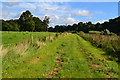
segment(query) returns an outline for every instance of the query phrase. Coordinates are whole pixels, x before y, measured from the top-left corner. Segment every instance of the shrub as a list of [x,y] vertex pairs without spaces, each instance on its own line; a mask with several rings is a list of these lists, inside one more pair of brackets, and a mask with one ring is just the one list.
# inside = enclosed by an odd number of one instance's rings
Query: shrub
[[101,34],[101,32],[99,31],[89,31],[90,34]]
[[105,29],[103,34],[106,35],[110,35],[110,31],[107,29]]

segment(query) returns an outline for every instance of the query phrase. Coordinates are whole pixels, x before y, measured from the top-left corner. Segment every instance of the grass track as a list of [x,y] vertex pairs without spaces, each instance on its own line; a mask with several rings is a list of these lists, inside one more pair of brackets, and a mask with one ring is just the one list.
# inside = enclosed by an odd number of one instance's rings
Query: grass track
[[[102,54],[105,54],[105,52],[92,46],[88,41],[86,41],[82,38],[75,34],[67,34],[69,35],[61,36],[51,42],[47,43],[46,42],[46,46],[44,46],[40,49],[38,49],[36,53],[34,49],[31,51],[35,53],[35,55],[28,57],[19,57],[13,60],[12,58],[11,61],[5,60],[10,58],[7,57],[11,55],[6,55],[3,60],[3,77],[6,78],[45,78],[52,78],[50,77],[57,78],[117,78],[118,76],[118,66],[116,62],[108,60],[106,56]],[[13,55],[11,51],[12,57],[13,56],[16,57],[16,55]],[[29,49],[31,50],[33,47]],[[25,61],[20,61],[23,60]],[[56,69],[58,70],[55,70]]]

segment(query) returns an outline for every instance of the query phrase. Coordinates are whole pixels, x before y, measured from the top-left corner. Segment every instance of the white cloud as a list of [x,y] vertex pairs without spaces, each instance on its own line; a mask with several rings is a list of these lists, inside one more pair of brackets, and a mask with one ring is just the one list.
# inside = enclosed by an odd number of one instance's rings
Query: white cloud
[[74,18],[70,17],[66,17],[54,15],[55,16],[49,16],[50,18],[50,26],[55,26],[57,24],[65,24],[63,25],[68,24],[72,24],[80,22]]
[[11,12],[7,12],[5,11],[1,13],[0,12],[0,17],[1,19],[5,19],[5,20],[18,18],[20,14],[15,13]]
[[[17,5],[13,4],[16,6],[13,6],[5,7],[10,10],[11,9],[17,8],[22,10],[21,14],[23,11],[29,10],[33,13],[31,14],[38,16],[42,21],[44,18],[43,14],[44,15],[46,15],[50,17],[50,23],[51,25],[55,24],[53,25],[58,24],[72,24],[77,23],[80,21],[72,17],[77,16],[88,16],[90,20],[91,16],[90,18],[91,15],[89,11],[87,10],[75,10],[77,9],[71,10],[73,9],[68,6],[70,5],[59,5],[56,3],[41,2],[39,3],[32,3],[28,2],[30,3],[21,3]],[[18,18],[20,15],[20,13],[16,12],[9,12],[6,16],[2,17],[5,19],[9,19]],[[33,14],[34,13],[36,14]]]
[[[21,0],[21,2],[119,2],[119,0]],[[3,2],[15,2],[17,0],[0,0]]]
[[109,22],[109,20],[103,20],[94,22],[96,25],[96,23],[100,23]]
[[[21,14],[22,13],[25,12],[26,10],[30,10],[32,12],[34,11],[34,9],[36,9],[36,5],[31,3],[20,3],[18,4],[18,2],[6,2],[2,5],[2,13],[0,14],[0,18],[2,18],[2,19],[14,19],[14,18],[19,18]],[[16,11],[14,11],[15,9],[18,9],[18,11],[16,10]],[[20,1],[20,0],[16,0],[16,1]],[[19,11],[19,9],[22,9]],[[12,11],[12,9],[14,10]],[[21,10],[22,10],[22,11]],[[14,12],[13,12],[14,11]],[[20,12],[21,11],[21,12]]]
[[18,7],[26,9],[32,9],[32,10],[36,9],[36,5],[32,3],[22,3],[17,6]]
[[49,16],[50,18],[50,22],[49,26],[53,27],[58,24],[60,25],[61,23],[61,25],[72,24],[80,22],[78,21],[80,20],[76,20],[76,19],[69,16],[63,17],[65,16],[52,15],[48,15],[40,16],[36,15],[36,17],[38,17],[42,20],[43,20],[45,16]]
[[37,3],[36,6],[35,12],[44,14],[53,15],[62,15],[69,12],[70,10],[70,8],[66,6],[61,6],[54,3]]
[[[37,14],[41,13],[39,14],[45,14],[49,16],[50,18],[50,23],[51,25],[56,24],[71,24],[79,22],[79,21],[74,18],[71,17],[74,16],[88,16],[92,15],[88,12],[90,11],[84,10],[78,10],[76,13],[76,10],[73,10],[70,8],[68,8],[70,7],[65,5],[63,6],[58,5],[51,3],[40,3],[42,4],[38,4],[35,10],[35,12],[39,13]],[[42,19],[43,21],[44,17],[45,16],[39,16],[41,20]],[[72,11],[72,12],[71,14],[71,9]]]
[[67,24],[73,24],[78,22],[79,21],[71,17],[68,17],[66,21]]
[[85,19],[93,19],[93,17],[89,16],[91,17],[85,17]]
[[11,6],[18,5],[20,3],[18,2],[5,2],[6,3],[3,5],[7,6]]
[[72,16],[72,14],[65,14],[67,15],[63,15],[62,17],[67,18]]
[[[4,3],[5,6],[12,6],[17,5],[23,0],[15,0],[13,1],[9,1]],[[3,0],[3,2],[4,2],[4,1]]]
[[9,2],[7,3],[14,2],[23,2],[23,0],[1,0],[1,2]]
[[77,11],[75,15],[78,16],[91,16],[91,15],[88,10],[80,10],[78,11]]
[[7,15],[8,16],[9,13],[7,12],[1,12],[0,15],[0,19],[4,19]]

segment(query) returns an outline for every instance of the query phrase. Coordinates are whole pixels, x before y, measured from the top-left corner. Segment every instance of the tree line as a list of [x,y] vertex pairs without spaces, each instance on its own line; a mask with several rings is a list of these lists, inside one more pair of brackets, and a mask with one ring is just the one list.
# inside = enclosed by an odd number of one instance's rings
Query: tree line
[[47,31],[48,30],[49,18],[50,17],[45,16],[44,20],[43,21],[41,20],[37,17],[33,17],[33,16],[30,11],[26,10],[28,11],[23,12],[20,17],[19,19],[12,20],[8,20],[4,21],[6,20],[1,20],[2,22],[2,31],[31,31],[33,32],[38,31],[36,32],[43,31]]
[[19,19],[11,20],[0,20],[1,23],[2,21],[2,31],[27,31],[38,32],[42,31],[57,32],[66,32],[64,31],[71,32],[77,32],[82,31],[86,33],[88,33],[90,31],[103,31],[107,29],[108,30],[111,32],[115,33],[120,34],[120,16],[114,19],[110,19],[110,20],[103,23],[98,23],[94,24],[91,22],[85,22],[87,23],[80,22],[76,24],[70,25],[57,25],[53,28],[54,27],[50,27],[48,28],[49,21],[49,17],[45,16],[44,20],[43,21],[41,20],[37,17],[33,17],[33,16],[30,11],[26,10],[28,11],[23,12],[20,17]]
[[62,32],[66,31],[71,32],[77,32],[82,31],[86,33],[88,33],[90,31],[100,31],[109,30],[111,32],[115,33],[120,34],[120,16],[114,19],[110,19],[110,20],[103,23],[98,23],[94,24],[91,22],[85,22],[87,23],[79,22],[78,24],[68,25],[57,25],[53,28],[54,27],[49,27],[48,31],[49,30],[51,32]]

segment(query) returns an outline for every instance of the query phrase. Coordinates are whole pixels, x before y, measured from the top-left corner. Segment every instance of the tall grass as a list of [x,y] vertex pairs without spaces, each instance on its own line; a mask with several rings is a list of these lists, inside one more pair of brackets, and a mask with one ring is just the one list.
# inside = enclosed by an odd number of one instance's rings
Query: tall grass
[[120,52],[120,36],[110,36],[106,35],[94,34],[86,34],[82,32],[78,33],[78,35],[79,35],[85,39],[86,40],[90,41],[92,44],[93,45],[99,48],[101,48],[106,51],[108,55],[110,55],[114,57],[114,60],[116,57],[118,62],[119,61],[118,58],[120,58],[120,54],[119,56]]

